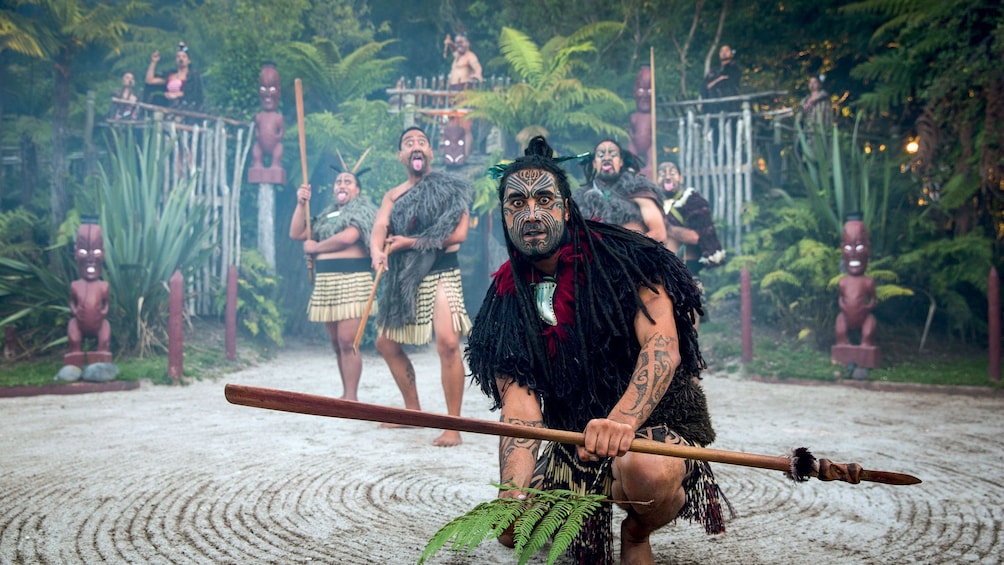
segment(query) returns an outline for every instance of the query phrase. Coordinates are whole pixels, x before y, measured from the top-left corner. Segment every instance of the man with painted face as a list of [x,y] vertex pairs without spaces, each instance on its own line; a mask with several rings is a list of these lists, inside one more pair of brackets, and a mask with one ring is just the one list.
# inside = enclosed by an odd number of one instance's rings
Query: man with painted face
[[666,227],[662,209],[662,199],[653,183],[635,172],[642,167],[638,157],[622,148],[616,141],[606,139],[597,144],[592,155],[592,159],[584,164],[586,183],[574,194],[574,199],[587,218],[628,228],[644,234],[662,244],[666,238]]
[[[402,394],[406,409],[420,410],[415,370],[401,344],[423,345],[430,342],[434,334],[441,365],[441,377],[448,414],[460,415],[465,374],[459,343],[461,337],[468,333],[471,323],[465,308],[457,251],[467,235],[471,187],[468,181],[458,176],[430,171],[434,153],[427,135],[419,127],[410,127],[403,132],[399,141],[399,160],[406,167],[408,179],[385,194],[377,214],[370,242],[372,265],[375,270],[386,267],[383,301],[377,318],[378,334],[376,345],[387,364]],[[459,432],[447,430],[432,442],[437,446],[447,447],[461,444]]]
[[333,186],[334,202],[311,221],[312,234],[306,232],[305,217],[311,194],[311,185],[303,184],[297,190],[297,204],[290,224],[290,239],[304,242],[304,253],[315,257],[316,278],[308,306],[308,320],[324,323],[334,350],[343,386],[342,399],[356,400],[362,369],[362,357],[354,347],[354,342],[373,284],[373,275],[369,253],[369,239],[376,213],[376,207],[366,196],[360,196],[359,173],[339,171]]
[[[502,169],[498,193],[509,260],[496,272],[469,338],[466,353],[473,378],[501,412],[501,422],[584,432],[584,447],[552,443],[540,454],[540,441],[502,437],[499,449],[501,483],[516,489],[499,491],[499,497],[523,497],[522,487],[601,493],[619,501],[648,501],[652,504],[621,503],[627,514],[620,526],[622,563],[654,563],[649,534],[679,517],[700,520],[710,534],[724,531],[722,504],[726,504],[706,462],[627,452],[633,438],[640,437],[673,444],[707,445],[715,438],[699,378],[704,365],[693,324],[695,311],[700,312],[700,294],[692,277],[680,261],[661,244],[624,228],[585,219],[572,199],[567,177],[543,136],[532,139],[523,156]],[[578,563],[608,563],[612,559],[610,507],[589,518],[570,549]],[[506,532],[499,541],[512,546],[512,532]]]

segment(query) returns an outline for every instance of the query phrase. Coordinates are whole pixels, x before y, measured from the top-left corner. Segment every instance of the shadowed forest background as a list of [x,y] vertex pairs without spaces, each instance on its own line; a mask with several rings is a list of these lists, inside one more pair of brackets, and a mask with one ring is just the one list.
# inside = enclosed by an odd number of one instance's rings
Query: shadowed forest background
[[[109,214],[156,226],[165,241],[144,243],[179,251],[141,259],[143,272],[195,272],[213,250],[194,215],[119,209],[122,190],[147,190],[157,182],[127,189],[124,177],[144,178],[144,167],[156,167],[157,155],[142,156],[145,127],[111,128],[105,121],[124,72],[133,72],[143,101],[143,76],[155,49],[168,68],[179,40],[185,42],[206,91],[200,112],[247,123],[259,110],[258,80],[262,62],[273,62],[281,74],[287,181],[275,194],[276,265],[274,270],[255,254],[258,235],[256,191],[244,190],[240,198],[241,329],[265,349],[280,346],[284,336],[318,334],[302,313],[309,292],[301,249],[285,236],[301,178],[292,80],[303,80],[308,154],[316,211],[327,205],[337,151],[353,162],[369,149],[362,192],[375,201],[404,178],[395,154],[402,123],[386,91],[402,80],[446,75],[451,65],[442,44],[447,34],[466,33],[488,79],[528,84],[526,98],[487,100],[475,106],[479,129],[500,131],[503,149],[492,152],[482,138],[477,150],[487,165],[515,153],[517,132],[539,125],[564,154],[589,151],[602,136],[626,138],[636,72],[655,50],[659,161],[676,160],[679,149],[673,117],[679,102],[697,99],[706,71],[718,66],[718,47],[728,44],[736,51],[743,93],[773,92],[752,104],[761,122],[752,201],[742,210],[741,253],[731,252],[726,266],[701,273],[712,305],[726,310],[736,303],[742,266],[752,274],[755,320],[787,342],[822,352],[832,344],[843,213],[864,211],[872,243],[870,273],[879,283],[878,334],[964,345],[987,349],[987,277],[1004,249],[1004,7],[988,0],[932,2],[797,0],[778,2],[600,0],[422,1],[407,3],[385,0],[194,0],[179,2],[139,2],[128,0],[5,0],[0,9],[0,325],[14,340],[9,359],[25,360],[61,352],[68,317],[67,288],[76,275],[72,259],[73,236],[82,216]],[[115,305],[110,315],[116,355],[161,353],[166,345],[166,281],[152,276],[148,288]],[[823,75],[834,129],[802,127],[798,110],[810,77]],[[477,179],[473,215],[486,224],[496,211],[489,179]],[[467,299],[476,309],[489,273],[474,273]],[[223,313],[222,289],[208,289],[215,316]],[[484,226],[466,246],[487,246]]]

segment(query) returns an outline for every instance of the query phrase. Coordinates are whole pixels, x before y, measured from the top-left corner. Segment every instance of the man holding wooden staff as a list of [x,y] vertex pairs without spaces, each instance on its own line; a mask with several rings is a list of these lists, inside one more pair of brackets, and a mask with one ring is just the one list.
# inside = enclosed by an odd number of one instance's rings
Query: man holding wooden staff
[[[649,534],[679,517],[699,521],[709,533],[723,533],[725,515],[731,510],[705,461],[627,452],[635,437],[672,445],[703,446],[716,439],[699,379],[704,365],[694,327],[694,312],[701,312],[700,291],[681,261],[659,242],[622,227],[586,220],[572,199],[568,180],[544,137],[535,137],[519,160],[492,168],[501,174],[498,195],[510,260],[499,269],[475,321],[466,350],[472,377],[501,410],[501,423],[584,432],[584,446],[552,443],[539,455],[540,441],[502,437],[499,448],[501,483],[516,488],[500,490],[499,497],[523,497],[522,487],[601,493],[619,502],[628,514],[620,526],[621,563],[654,563]],[[609,563],[612,559],[609,505],[588,519],[570,549],[577,563]],[[513,535],[505,532],[499,541],[511,547]]]
[[[385,282],[378,322],[377,348],[385,360],[402,394],[406,409],[421,410],[416,384],[415,370],[401,344],[423,345],[430,343],[434,334],[441,363],[441,379],[449,415],[459,415],[465,382],[465,371],[459,345],[460,338],[468,333],[471,323],[465,308],[457,251],[467,236],[471,186],[467,180],[454,175],[432,172],[433,149],[423,129],[412,127],[403,132],[399,141],[399,160],[407,169],[408,179],[385,194],[376,217],[370,243],[373,270],[386,269]],[[458,431],[448,429],[433,441],[433,445],[445,447],[459,445],[462,440]]]
[[[339,170],[333,188],[334,202],[320,213],[310,224],[306,223],[312,189],[309,184],[300,185],[297,192],[297,204],[290,224],[290,236],[292,240],[304,241],[304,254],[316,257],[314,262],[316,274],[308,308],[308,320],[324,323],[334,349],[343,385],[342,399],[356,400],[362,369],[362,357],[354,345],[354,339],[360,328],[374,280],[369,253],[369,237],[376,213],[376,206],[366,197],[360,195],[359,173],[354,170]],[[307,225],[312,227],[308,235]]]

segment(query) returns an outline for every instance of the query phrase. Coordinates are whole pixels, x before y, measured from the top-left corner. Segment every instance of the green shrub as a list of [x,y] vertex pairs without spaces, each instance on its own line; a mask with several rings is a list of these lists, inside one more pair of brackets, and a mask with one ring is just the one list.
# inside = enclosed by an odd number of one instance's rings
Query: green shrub
[[165,187],[165,167],[171,164],[170,152],[173,140],[166,140],[155,125],[149,125],[141,131],[141,139],[130,129],[123,135],[112,129],[110,145],[111,169],[101,168],[100,219],[105,245],[105,277],[111,288],[111,306],[108,319],[112,326],[112,336],[121,351],[141,355],[166,349],[166,331],[170,278],[177,269],[186,277],[205,263],[211,252],[206,242],[213,228],[208,218],[208,207],[192,197],[198,176],[182,176],[171,186]]
[[[267,353],[273,353],[274,349],[283,345],[283,318],[277,306],[278,294],[282,282],[258,250],[241,250],[241,264],[238,270],[238,284],[237,313],[238,329],[261,345]],[[226,288],[218,292],[216,302],[217,312],[222,315],[226,307]]]

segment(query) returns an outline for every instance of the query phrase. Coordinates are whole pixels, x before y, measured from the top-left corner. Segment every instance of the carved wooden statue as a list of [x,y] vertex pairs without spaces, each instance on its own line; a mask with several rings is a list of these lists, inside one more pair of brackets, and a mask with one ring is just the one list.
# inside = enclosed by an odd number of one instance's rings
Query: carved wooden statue
[[440,136],[439,149],[443,156],[444,165],[449,168],[459,167],[463,165],[469,152],[467,133],[463,127],[459,125],[448,125],[443,128]]
[[[82,223],[78,230],[75,249],[75,256],[80,278],[71,282],[70,305],[71,317],[67,329],[69,352],[64,355],[64,365],[71,365],[82,368],[86,365],[97,363],[110,363],[112,359],[110,348],[110,324],[106,319],[109,309],[109,284],[101,279],[104,257],[103,235],[100,226],[94,223]],[[84,338],[94,338],[97,342],[96,349],[88,352],[83,351],[82,347]]]
[[[870,253],[870,243],[865,223],[857,216],[849,216],[844,225],[842,240],[842,251],[843,261],[847,274],[840,279],[838,304],[840,309],[835,325],[836,343],[831,349],[832,362],[845,365],[851,363],[864,368],[874,368],[879,366],[880,356],[874,341],[876,325],[876,320],[872,312],[876,303],[875,283],[872,277],[865,275]],[[851,344],[849,331],[860,331],[861,337],[860,345]]]
[[[651,97],[651,68],[645,64],[637,73],[634,89],[634,97],[636,104],[636,111],[630,115],[630,142],[628,148],[630,152],[648,161],[651,150],[652,138],[652,129],[651,114],[652,110]],[[646,166],[636,173],[654,180],[650,164],[646,164]]]
[[[255,128],[256,138],[252,150],[252,164],[248,171],[248,183],[284,184],[286,180],[286,173],[281,164],[283,154],[284,120],[282,114],[277,111],[281,92],[279,73],[271,63],[266,63],[262,68],[259,81],[259,91],[262,109],[255,117]],[[264,161],[265,154],[271,158],[269,166],[265,168]]]

